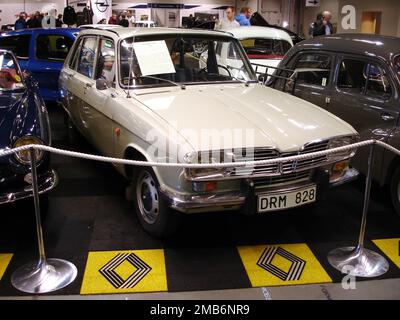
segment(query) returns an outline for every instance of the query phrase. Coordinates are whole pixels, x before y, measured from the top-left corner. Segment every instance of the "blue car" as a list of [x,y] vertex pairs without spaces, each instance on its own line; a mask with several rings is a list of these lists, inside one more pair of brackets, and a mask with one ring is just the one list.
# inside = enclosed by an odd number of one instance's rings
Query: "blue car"
[[40,28],[36,29],[29,29],[14,31],[0,33],[0,49],[12,50],[18,58],[22,70],[28,71],[35,79],[39,85],[41,95],[45,101],[57,101],[60,97],[60,93],[58,89],[58,78],[65,59],[80,29],[66,28],[45,29]]
[[[43,100],[40,95],[37,84],[32,77],[21,71],[16,58],[12,52],[0,49],[0,151],[29,144],[41,144],[50,145],[51,139],[48,113]],[[0,204],[9,203],[32,196],[32,183],[30,155],[29,151],[22,151],[12,155],[0,157]],[[49,153],[41,151],[35,151],[38,185],[40,194],[45,194],[55,186],[57,181],[55,172],[50,167]]]

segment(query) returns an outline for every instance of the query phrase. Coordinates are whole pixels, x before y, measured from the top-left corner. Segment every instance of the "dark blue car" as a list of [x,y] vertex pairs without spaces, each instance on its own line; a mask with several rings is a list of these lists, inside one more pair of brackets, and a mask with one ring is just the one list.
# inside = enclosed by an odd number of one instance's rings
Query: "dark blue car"
[[12,50],[18,58],[22,70],[27,70],[35,79],[39,83],[40,93],[45,101],[56,101],[61,97],[58,88],[58,78],[65,59],[80,29],[65,28],[45,29],[40,28],[38,29],[29,29],[14,31],[0,33],[0,49]]
[[[48,113],[43,100],[40,95],[37,84],[32,77],[21,71],[16,58],[12,52],[0,49],[0,151],[29,144],[41,144],[50,145],[51,141]],[[23,151],[10,156],[0,157],[0,204],[13,202],[20,199],[32,196],[32,179],[30,167],[30,156],[29,151]],[[37,170],[39,193],[44,194],[56,185],[56,175],[49,165],[49,153],[36,150],[35,155]]]

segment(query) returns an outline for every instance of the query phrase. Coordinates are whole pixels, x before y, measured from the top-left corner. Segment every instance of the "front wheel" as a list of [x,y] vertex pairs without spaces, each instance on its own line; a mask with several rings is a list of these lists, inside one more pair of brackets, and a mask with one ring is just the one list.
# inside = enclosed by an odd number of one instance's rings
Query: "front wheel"
[[393,174],[392,176],[390,188],[391,192],[391,195],[393,206],[397,214],[400,215],[400,166],[395,169]]
[[133,180],[134,202],[136,213],[141,224],[148,233],[156,237],[165,237],[174,233],[180,225],[182,217],[182,214],[169,208],[167,201],[160,197],[159,186],[157,179],[152,169],[148,168],[139,168]]

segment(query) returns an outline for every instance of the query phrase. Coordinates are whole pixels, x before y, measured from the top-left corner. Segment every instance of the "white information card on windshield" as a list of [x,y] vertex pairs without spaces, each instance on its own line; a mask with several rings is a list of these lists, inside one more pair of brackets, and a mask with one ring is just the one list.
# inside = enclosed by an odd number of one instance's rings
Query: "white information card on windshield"
[[158,41],[152,41],[136,42],[133,44],[135,53],[138,61],[142,76],[151,75],[171,73],[175,73],[175,69],[173,64],[166,44],[164,40]]

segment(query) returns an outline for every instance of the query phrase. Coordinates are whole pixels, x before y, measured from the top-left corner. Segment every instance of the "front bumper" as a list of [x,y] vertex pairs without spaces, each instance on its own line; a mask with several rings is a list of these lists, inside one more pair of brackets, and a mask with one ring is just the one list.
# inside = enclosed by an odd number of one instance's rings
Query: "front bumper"
[[257,213],[256,207],[258,194],[272,192],[284,192],[294,190],[308,186],[311,184],[317,184],[317,201],[325,196],[330,187],[335,187],[354,180],[358,177],[358,171],[354,169],[349,169],[341,178],[333,183],[329,183],[329,174],[324,170],[315,170],[310,182],[306,181],[299,183],[283,185],[279,187],[272,187],[256,189],[251,179],[244,179],[241,184],[241,189],[236,191],[201,194],[178,194],[165,189],[160,189],[161,196],[168,202],[171,208],[184,213],[192,213],[216,211],[237,210],[241,209],[242,213],[249,215]]
[[[6,190],[0,193],[0,204],[11,203],[18,200],[30,197],[33,195],[33,189],[32,185],[25,183],[25,186],[23,186],[9,190]],[[39,194],[43,194],[51,190],[56,186],[58,182],[58,178],[56,172],[53,170],[49,170],[44,173],[38,175],[38,184]]]

